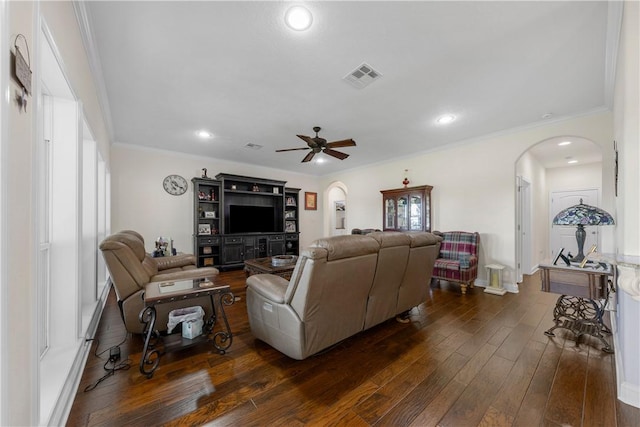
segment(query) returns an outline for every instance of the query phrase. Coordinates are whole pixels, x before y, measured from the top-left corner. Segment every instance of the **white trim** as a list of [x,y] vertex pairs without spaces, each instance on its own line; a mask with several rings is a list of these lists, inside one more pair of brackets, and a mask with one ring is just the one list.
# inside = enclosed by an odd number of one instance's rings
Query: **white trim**
[[[503,283],[503,287],[507,292],[516,294],[519,293],[519,287],[517,283]],[[483,279],[476,279],[474,282],[474,287],[487,288],[488,284],[487,280]],[[441,279],[444,280],[446,279]]]
[[103,287],[103,291],[89,326],[87,332],[84,344],[79,347],[69,374],[58,399],[53,409],[47,425],[66,425],[68,420],[82,376],[91,348],[91,341],[95,335],[104,309],[111,286],[111,282],[109,279],[107,285]]
[[72,1],[82,40],[97,93],[98,100],[101,110],[104,122],[109,136],[109,140],[113,140],[114,131],[109,101],[98,49],[92,29],[91,18],[84,1]]
[[[620,401],[640,409],[640,387],[625,381],[623,363],[621,351],[615,351],[615,362],[617,393],[617,397]],[[610,320],[612,325],[614,350],[622,348],[619,344],[617,321],[617,317],[614,313],[610,313]]]
[[[7,203],[6,199],[7,195],[7,146],[9,142],[7,129],[9,124],[8,117],[10,90],[7,73],[10,53],[9,49],[3,49],[0,55],[0,89],[2,96],[0,103],[0,425],[8,425],[8,419],[9,395],[7,381],[7,356],[8,349],[7,338],[9,334],[7,328],[6,315],[7,311],[6,304],[7,299],[6,294],[7,284],[6,269],[7,261],[6,257],[8,245],[7,238],[7,218],[6,211]],[[4,47],[8,46],[8,1],[0,0],[0,45]]]
[[624,1],[609,1],[608,5],[607,28],[605,54],[605,71],[604,92],[605,105],[609,108],[613,108],[616,68],[618,51],[621,33],[624,4]]

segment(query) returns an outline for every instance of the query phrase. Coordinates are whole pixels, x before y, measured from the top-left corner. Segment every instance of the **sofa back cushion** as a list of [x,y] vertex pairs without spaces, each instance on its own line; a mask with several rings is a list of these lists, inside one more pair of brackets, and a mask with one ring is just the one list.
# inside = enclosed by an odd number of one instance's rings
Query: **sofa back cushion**
[[362,235],[346,235],[326,238],[317,240],[301,253],[296,267],[292,275],[285,297],[304,325],[305,347],[303,353],[313,354],[362,330],[365,318],[368,295],[375,272],[379,246],[378,242],[370,237]]
[[399,314],[412,308],[421,302],[425,302],[429,291],[429,287],[434,265],[440,249],[441,237],[435,235],[427,232],[409,233],[407,234],[411,240],[409,256],[403,279],[399,289],[397,304],[395,314]]
[[367,329],[395,316],[399,291],[405,272],[409,255],[411,240],[408,235],[398,232],[375,232],[370,235],[380,246],[375,274],[368,299],[364,329]]

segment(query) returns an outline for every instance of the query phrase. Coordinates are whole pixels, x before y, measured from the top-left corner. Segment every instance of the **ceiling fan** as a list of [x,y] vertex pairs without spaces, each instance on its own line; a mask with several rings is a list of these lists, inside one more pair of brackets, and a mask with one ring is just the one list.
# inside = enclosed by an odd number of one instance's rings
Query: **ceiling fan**
[[276,152],[303,150],[311,149],[312,151],[307,154],[303,159],[302,162],[308,162],[318,153],[323,152],[338,159],[343,160],[349,156],[348,154],[334,150],[333,148],[356,146],[354,139],[348,139],[331,142],[327,142],[326,139],[318,137],[318,132],[322,129],[317,126],[312,129],[316,134],[316,136],[312,138],[304,135],[296,135],[307,143],[308,147],[276,150]]

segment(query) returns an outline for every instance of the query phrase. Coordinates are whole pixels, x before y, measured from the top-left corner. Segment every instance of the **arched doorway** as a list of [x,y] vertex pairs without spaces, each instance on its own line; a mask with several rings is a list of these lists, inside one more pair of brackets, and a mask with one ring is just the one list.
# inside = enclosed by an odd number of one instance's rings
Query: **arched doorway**
[[347,224],[347,197],[348,191],[346,185],[341,182],[337,181],[330,184],[325,192],[325,214],[324,235],[329,236],[349,234]]
[[[599,145],[588,139],[577,136],[564,135],[551,138],[538,142],[520,155],[515,164],[516,192],[516,281],[521,282],[524,274],[530,274],[536,269],[540,262],[553,256],[557,239],[551,233],[571,233],[575,231],[562,227],[551,228],[551,220],[558,211],[556,194],[574,195],[578,198],[587,191],[595,195],[595,200],[590,203],[596,205],[600,203],[603,185],[602,172],[602,150]],[[596,233],[593,238],[600,240],[596,230],[590,230]]]

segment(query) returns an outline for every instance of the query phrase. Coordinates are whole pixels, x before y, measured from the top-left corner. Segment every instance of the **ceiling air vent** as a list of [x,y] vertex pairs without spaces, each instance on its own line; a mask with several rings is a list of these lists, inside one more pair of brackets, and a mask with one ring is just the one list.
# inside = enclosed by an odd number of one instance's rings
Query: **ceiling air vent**
[[261,149],[264,146],[257,144],[251,143],[247,143],[245,146],[245,147],[250,149],[257,150]]
[[357,88],[363,88],[383,76],[381,73],[373,69],[369,64],[363,63],[354,70],[344,77],[343,79]]

